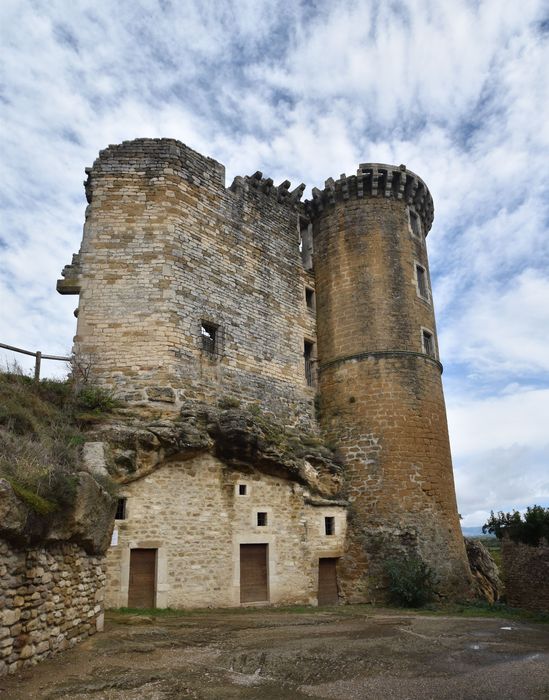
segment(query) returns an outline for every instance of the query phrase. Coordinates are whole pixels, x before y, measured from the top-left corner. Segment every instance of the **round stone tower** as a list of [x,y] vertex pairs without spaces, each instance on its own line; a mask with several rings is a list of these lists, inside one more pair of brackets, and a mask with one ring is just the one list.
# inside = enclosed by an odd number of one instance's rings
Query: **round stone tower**
[[321,421],[329,439],[338,447],[344,462],[350,510],[350,533],[346,553],[339,565],[340,588],[345,599],[350,602],[383,600],[387,560],[412,555],[420,558],[435,572],[439,593],[453,597],[467,595],[470,577],[457,511],[435,323],[425,239],[433,220],[433,200],[424,182],[403,165],[361,164],[356,175],[327,180],[324,191],[313,189],[313,199],[306,204],[313,226],[317,313],[318,369]]

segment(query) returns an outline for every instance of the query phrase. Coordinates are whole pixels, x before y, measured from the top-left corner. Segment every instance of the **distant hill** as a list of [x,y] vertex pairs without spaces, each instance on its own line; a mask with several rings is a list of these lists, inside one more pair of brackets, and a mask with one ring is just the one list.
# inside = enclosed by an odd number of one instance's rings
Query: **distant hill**
[[488,537],[496,537],[488,533],[485,535],[483,534],[481,526],[474,526],[472,527],[462,527],[462,532],[464,536],[473,537],[483,536]]

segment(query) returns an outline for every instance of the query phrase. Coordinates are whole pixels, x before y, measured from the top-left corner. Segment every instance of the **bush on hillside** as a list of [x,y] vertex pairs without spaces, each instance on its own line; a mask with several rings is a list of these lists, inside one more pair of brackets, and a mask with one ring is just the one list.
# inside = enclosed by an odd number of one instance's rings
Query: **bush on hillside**
[[85,440],[80,417],[82,413],[101,415],[114,409],[116,403],[108,391],[88,385],[77,386],[69,380],[42,380],[38,382],[18,372],[0,372],[0,477],[8,480],[20,498],[36,512],[43,516],[54,510],[68,506],[73,502],[77,485],[77,472],[81,469],[80,447]]
[[508,536],[513,542],[520,542],[533,546],[538,546],[543,539],[549,542],[549,508],[536,505],[527,508],[524,515],[514,509],[510,514],[500,511],[496,516],[492,510],[490,517],[483,527],[483,532],[493,534],[499,539]]

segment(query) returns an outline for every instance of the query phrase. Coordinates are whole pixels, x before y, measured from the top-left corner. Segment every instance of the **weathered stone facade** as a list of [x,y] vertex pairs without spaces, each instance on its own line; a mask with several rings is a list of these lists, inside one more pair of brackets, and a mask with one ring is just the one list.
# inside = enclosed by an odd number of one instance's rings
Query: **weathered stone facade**
[[[97,382],[110,387],[136,411],[147,412],[179,426],[167,452],[157,427],[136,433],[114,449],[114,461],[127,470],[120,478],[127,490],[127,517],[118,527],[119,540],[109,555],[109,601],[118,606],[127,602],[132,550],[156,550],[155,603],[182,606],[239,604],[239,546],[260,542],[268,547],[269,602],[315,601],[321,560],[337,559],[339,597],[349,602],[383,598],[385,558],[391,554],[419,555],[436,571],[441,595],[466,595],[471,578],[458,523],[425,241],[433,216],[432,199],[423,181],[403,166],[361,165],[356,176],[328,179],[322,192],[314,188],[312,201],[300,203],[303,184],[291,192],[287,181],[277,187],[260,173],[236,179],[225,189],[223,166],[176,141],[141,139],[105,149],[88,172],[86,221],[81,249],[64,271],[57,290],[80,295],[75,350],[78,368]],[[197,443],[189,426],[189,401],[212,407],[234,406],[320,440],[335,451],[343,469],[337,490],[322,487],[334,470],[320,459],[305,479],[303,462],[288,468],[288,452],[271,446],[280,441],[272,429],[265,448],[265,434],[235,459],[229,438],[220,441],[208,426]],[[234,490],[247,473],[253,488],[248,496],[236,496]],[[253,518],[272,501],[270,525],[258,525]],[[326,534],[326,517],[338,524],[334,533]]]
[[[128,587],[130,571],[130,552],[132,548],[152,548],[157,550],[157,576],[156,603],[158,607],[227,607],[240,605],[240,572],[239,549],[241,544],[258,543],[268,544],[268,601],[274,604],[316,604],[318,588],[318,559],[342,556],[346,525],[345,507],[311,495],[304,487],[294,482],[255,471],[240,472],[226,467],[220,460],[207,454],[184,462],[172,461],[148,476],[125,485],[122,494],[127,497],[126,519],[116,521],[119,542],[109,552],[106,606],[119,607],[128,605]],[[325,517],[333,517],[335,527],[332,536],[325,533]],[[266,513],[266,525],[258,525],[258,512]],[[246,493],[240,496],[238,488],[246,486]]]
[[549,545],[545,543],[535,547],[520,543],[516,543],[505,537],[502,542],[502,565],[506,600],[508,605],[529,610],[549,613]]
[[22,549],[18,549],[4,540],[0,541],[0,674],[12,673],[25,666],[33,665],[44,658],[69,647],[103,628],[103,594],[105,581],[104,556],[89,554],[76,544],[68,543]]

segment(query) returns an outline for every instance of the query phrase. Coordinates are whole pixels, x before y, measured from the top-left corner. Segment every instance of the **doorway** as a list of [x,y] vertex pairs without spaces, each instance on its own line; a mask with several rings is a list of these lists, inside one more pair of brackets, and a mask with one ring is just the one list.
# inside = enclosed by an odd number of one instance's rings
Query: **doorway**
[[240,602],[243,603],[268,601],[268,544],[240,544]]
[[318,605],[333,605],[338,603],[337,572],[336,573],[337,558],[319,558],[319,564],[318,587]]
[[156,578],[156,569],[157,549],[131,549],[130,554],[130,564],[128,598],[128,607],[139,608],[155,608]]

